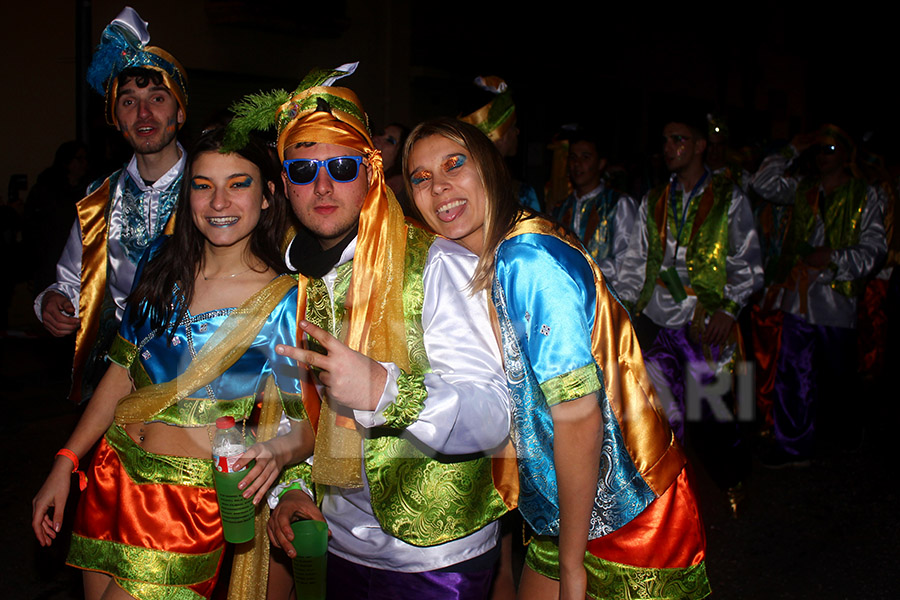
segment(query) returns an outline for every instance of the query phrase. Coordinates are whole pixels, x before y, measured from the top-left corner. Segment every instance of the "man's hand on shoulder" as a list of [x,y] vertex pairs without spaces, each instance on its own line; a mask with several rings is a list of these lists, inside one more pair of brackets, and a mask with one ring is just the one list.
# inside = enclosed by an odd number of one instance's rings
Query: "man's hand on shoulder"
[[54,291],[49,291],[45,295],[42,301],[42,322],[46,329],[53,335],[57,337],[62,337],[70,334],[76,331],[80,325],[80,319],[74,316],[77,311],[71,301],[63,295]]

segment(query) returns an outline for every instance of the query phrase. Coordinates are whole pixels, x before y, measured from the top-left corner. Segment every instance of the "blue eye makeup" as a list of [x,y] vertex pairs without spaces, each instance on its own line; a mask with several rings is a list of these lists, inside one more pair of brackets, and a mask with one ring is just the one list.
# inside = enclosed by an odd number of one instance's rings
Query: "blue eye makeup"
[[206,180],[194,178],[191,181],[190,185],[192,190],[199,190],[206,189],[210,186],[204,181]]
[[253,180],[252,176],[247,175],[243,179],[237,180],[233,180],[231,184],[232,187],[241,188],[248,188],[252,186]]
[[431,172],[429,171],[422,170],[414,173],[410,176],[410,181],[412,185],[418,185],[426,181],[431,179]]

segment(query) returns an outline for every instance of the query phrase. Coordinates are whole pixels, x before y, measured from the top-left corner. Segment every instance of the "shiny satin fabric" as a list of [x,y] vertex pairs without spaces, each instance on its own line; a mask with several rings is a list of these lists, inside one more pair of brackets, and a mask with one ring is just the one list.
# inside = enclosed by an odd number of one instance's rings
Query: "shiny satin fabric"
[[859,306],[858,330],[859,334],[859,356],[860,372],[866,377],[872,378],[880,376],[884,370],[886,349],[888,344],[888,281],[883,279],[873,279],[868,282]]
[[[818,190],[820,186],[812,186],[800,178],[786,175],[787,170],[797,158],[797,151],[789,146],[784,152],[771,155],[765,159],[753,178],[752,186],[757,193],[770,202],[792,206],[793,214],[774,281],[783,282],[793,275],[785,285],[770,288],[771,306],[796,315],[801,313],[809,323],[831,327],[852,328],[856,326],[857,312],[857,296],[843,293],[859,286],[858,282],[871,274],[887,251],[884,223],[884,202],[879,193],[871,185],[864,188],[865,198],[841,199],[854,186],[849,184],[835,189],[825,206],[835,203],[848,218],[861,208],[855,233],[844,228],[840,235],[856,241],[845,247],[831,243],[837,234],[828,234],[820,209],[813,210],[808,190]],[[791,272],[797,257],[791,247],[801,242],[814,247],[830,245],[832,264],[822,270],[797,269]],[[806,217],[797,217],[799,205],[804,205],[800,210]],[[797,222],[809,220],[808,225]]]
[[[727,345],[719,346],[700,345],[691,334],[692,323],[677,329],[661,328],[653,344],[643,354],[648,373],[658,393],[675,436],[681,443],[685,438],[685,424],[687,417],[686,388],[689,378],[702,386],[712,385],[718,377],[730,377],[735,358],[738,354],[739,343],[731,336]],[[715,415],[709,414],[709,405],[703,402],[700,417],[704,421],[715,419]]]
[[[713,176],[705,187],[696,203],[691,203],[681,236],[690,231],[688,239],[675,240],[677,244],[686,247],[685,262],[689,283],[695,291],[699,302],[711,313],[722,308],[734,316],[739,311],[734,302],[722,298],[727,278],[726,261],[730,250],[728,221],[730,214],[729,208],[733,185],[729,180],[722,177]],[[677,222],[670,196],[675,185],[673,180],[665,189],[652,208],[659,245],[651,242],[650,247],[654,256],[648,262],[645,284],[638,310],[642,310],[650,300],[655,279],[668,251],[668,236],[673,224]],[[648,230],[651,224],[648,219]]]
[[83,370],[96,338],[104,296],[106,292],[107,268],[107,225],[106,214],[110,198],[110,181],[109,177],[97,190],[76,204],[82,235],[81,283],[78,312],[81,322],[76,334],[73,368],[73,381],[70,399],[77,403],[81,402]]
[[[714,176],[704,185],[713,187],[712,205],[705,223],[700,223],[702,196],[691,203],[682,237],[697,228],[697,234],[686,243],[676,244],[675,235],[667,229],[664,246],[652,247],[661,243],[660,219],[665,216],[667,221],[672,211],[653,198],[666,192],[665,188],[658,188],[644,198],[640,206],[633,233],[616,279],[616,288],[625,302],[642,308],[641,312],[658,325],[669,328],[680,328],[692,319],[698,302],[704,303],[709,314],[721,309],[736,317],[739,309],[763,283],[763,276],[759,244],[749,203],[739,188],[720,176]],[[681,281],[695,290],[697,295],[676,303],[666,288],[655,285],[659,272],[674,266]],[[707,279],[697,275],[698,264],[708,267],[716,273]],[[727,219],[716,210],[719,203],[727,205]],[[713,224],[727,228],[727,234],[714,231]],[[724,268],[724,286],[713,283],[720,280]],[[720,197],[725,190],[730,193]],[[706,289],[697,288],[702,283]],[[721,245],[726,238],[727,244]]]
[[771,427],[773,423],[772,411],[774,399],[774,390],[777,368],[777,363],[781,345],[781,328],[784,315],[782,311],[766,310],[758,306],[754,306],[751,313],[753,354],[756,364],[756,403],[762,417],[762,421],[766,427]]
[[224,547],[224,540],[216,495],[213,487],[212,460],[161,456],[144,451],[119,427],[113,424],[97,450],[89,476],[91,483],[81,495],[73,527],[73,537],[67,563],[76,567],[111,574],[128,591],[136,586],[144,592],[136,597],[143,599],[164,597],[165,589],[153,586],[184,586],[209,599],[215,585]]
[[394,600],[404,598],[413,598],[417,600],[463,600],[488,597],[494,573],[494,568],[463,572],[454,572],[439,570],[411,573],[378,569],[354,563],[330,552],[327,559],[327,590],[329,598],[338,598],[342,600]]
[[[401,274],[404,268],[407,226],[401,209],[390,189],[384,182],[380,152],[374,148],[367,126],[357,113],[364,115],[357,97],[348,89],[333,87],[312,87],[295,96],[282,107],[282,116],[289,113],[291,120],[282,128],[278,142],[279,157],[283,160],[285,148],[299,142],[331,143],[356,150],[364,155],[369,186],[360,215],[352,282],[348,299],[349,325],[341,340],[351,348],[375,360],[392,362],[407,372],[409,361],[403,317]],[[316,446],[317,461],[313,465],[313,476],[316,482],[343,487],[361,487],[361,439],[352,423],[339,420],[326,399],[321,408]],[[328,102],[332,112],[318,111],[317,97]],[[341,456],[340,461],[327,460],[332,456]],[[327,451],[326,440],[332,449]]]
[[[192,336],[185,344],[185,352],[167,352],[168,349],[158,348],[159,343],[167,343],[163,337],[156,337],[157,343],[152,346],[156,353],[156,359],[144,365],[158,365],[160,370],[150,376],[158,383],[141,387],[120,400],[116,408],[115,419],[118,424],[144,422],[220,377],[222,387],[227,386],[229,382],[241,380],[241,389],[238,396],[216,395],[216,398],[242,397],[247,394],[247,375],[246,360],[240,372],[224,375],[243,356],[252,345],[270,346],[269,335],[282,335],[272,327],[267,328],[262,341],[258,338],[261,330],[282,300],[294,287],[294,278],[284,275],[275,279],[234,310],[215,328],[206,323],[198,327],[198,338],[206,338],[199,352],[193,354],[196,344]],[[177,363],[190,360],[183,372],[173,378],[157,378],[163,370],[171,371],[185,365]],[[139,351],[149,359],[154,354],[146,345]],[[130,328],[130,323],[126,322],[123,328]],[[260,389],[259,383],[252,391]],[[261,368],[259,378],[264,374]]]
[[516,117],[515,107],[509,99],[505,99],[502,106],[494,106],[502,101],[500,97],[470,114],[460,118],[460,120],[471,124],[477,127],[493,142],[499,141],[516,122]]
[[[500,321],[507,374],[513,398],[521,485],[520,510],[539,533],[558,532],[558,503],[552,451],[552,423],[548,406],[597,391],[604,418],[603,462],[605,471],[598,484],[590,537],[604,536],[632,520],[673,482],[686,460],[672,435],[645,370],[638,343],[626,311],[607,287],[596,264],[587,257],[579,241],[543,218],[522,219],[497,250],[497,266],[493,297]],[[588,367],[594,374],[586,373],[562,386],[553,382]],[[566,397],[553,390],[568,390]]]
[[[588,573],[588,597],[599,599],[613,598],[696,599],[707,597],[711,592],[705,565],[705,534],[688,474],[689,468],[684,468],[670,487],[639,516],[617,531],[606,536],[589,541],[585,558],[585,567]],[[553,579],[559,580],[558,549],[558,538],[541,537],[535,539],[528,547],[526,562],[533,570]]]

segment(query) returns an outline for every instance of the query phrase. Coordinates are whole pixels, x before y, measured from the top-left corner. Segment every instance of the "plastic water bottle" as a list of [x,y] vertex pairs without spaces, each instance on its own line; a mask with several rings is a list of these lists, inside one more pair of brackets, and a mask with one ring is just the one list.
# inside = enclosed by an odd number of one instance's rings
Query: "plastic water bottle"
[[243,497],[242,490],[237,489],[239,482],[244,478],[249,465],[238,471],[233,467],[246,450],[242,435],[235,427],[234,417],[229,416],[216,419],[216,431],[213,441],[212,452],[215,469],[213,473],[223,527],[225,540],[232,543],[244,543],[254,538],[254,518],[255,508],[251,500]]

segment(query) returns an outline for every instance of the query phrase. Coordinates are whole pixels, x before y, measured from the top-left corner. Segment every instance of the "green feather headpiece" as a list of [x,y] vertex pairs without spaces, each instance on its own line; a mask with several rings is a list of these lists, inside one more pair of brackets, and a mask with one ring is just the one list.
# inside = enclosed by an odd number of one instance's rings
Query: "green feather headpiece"
[[[310,88],[322,86],[331,86],[339,79],[353,73],[358,65],[357,62],[343,65],[335,69],[327,69],[315,68],[308,73],[292,93],[280,89],[248,95],[233,104],[230,109],[235,116],[227,126],[221,152],[225,153],[234,151],[241,148],[248,143],[252,131],[267,131],[276,125],[279,133],[311,102],[315,104],[315,98],[307,98],[307,102],[303,103],[295,100]],[[353,109],[359,113],[358,109],[354,104]],[[334,98],[340,104],[340,98]],[[342,107],[348,109],[352,107]]]

